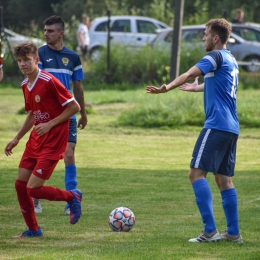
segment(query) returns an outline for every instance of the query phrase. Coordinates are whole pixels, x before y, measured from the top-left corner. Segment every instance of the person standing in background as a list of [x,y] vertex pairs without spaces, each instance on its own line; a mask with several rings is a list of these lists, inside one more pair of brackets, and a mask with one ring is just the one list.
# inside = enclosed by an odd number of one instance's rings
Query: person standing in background
[[[75,161],[75,150],[77,139],[77,127],[81,130],[87,125],[87,116],[85,108],[84,95],[84,91],[81,82],[84,78],[81,61],[77,53],[64,46],[63,42],[63,38],[65,26],[64,21],[59,16],[53,15],[45,20],[44,33],[45,40],[47,44],[38,49],[40,60],[38,64],[39,68],[44,70],[50,73],[60,80],[63,85],[68,89],[70,93],[72,92],[70,86],[71,82],[73,82],[73,91],[75,99],[79,104],[81,109],[80,112],[81,117],[79,119],[77,124],[76,115],[74,115],[70,118],[69,137],[64,157],[65,169],[65,186],[66,190],[71,190],[76,189],[77,183],[77,171]],[[39,200],[34,200],[35,207],[35,211],[39,213],[43,211],[42,210]],[[70,209],[68,203],[65,206],[65,215],[70,215]]]
[[83,57],[86,58],[88,50],[88,46],[90,42],[89,34],[87,25],[88,25],[90,20],[89,16],[85,15],[83,15],[82,19],[82,23],[80,24],[78,28],[77,33],[78,46],[81,51]]
[[3,67],[2,60],[0,57],[0,83],[2,81],[3,77]]
[[244,18],[244,13],[242,9],[237,9],[236,11],[236,15],[234,19],[233,18],[231,22],[234,23],[239,24],[243,24],[245,23]]

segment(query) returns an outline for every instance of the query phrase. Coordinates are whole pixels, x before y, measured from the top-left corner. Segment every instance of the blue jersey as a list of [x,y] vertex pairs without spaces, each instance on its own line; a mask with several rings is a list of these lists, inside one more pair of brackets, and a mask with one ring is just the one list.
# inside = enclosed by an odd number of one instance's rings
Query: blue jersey
[[[43,45],[45,46],[40,47],[38,51],[39,56],[40,60],[38,64],[39,68],[44,70],[50,73],[60,80],[63,85],[68,89],[70,93],[72,93],[70,85],[72,81],[78,81],[84,79],[84,76],[80,59],[78,54],[66,47],[61,50],[55,50],[51,49],[48,45]],[[76,116],[71,117],[76,119]]]
[[219,130],[239,134],[239,125],[236,107],[236,95],[238,84],[238,66],[235,59],[229,50],[222,49],[224,50],[215,50],[210,52],[199,61],[196,65],[203,73],[204,77],[204,109],[206,117],[204,124],[204,128],[216,129]]

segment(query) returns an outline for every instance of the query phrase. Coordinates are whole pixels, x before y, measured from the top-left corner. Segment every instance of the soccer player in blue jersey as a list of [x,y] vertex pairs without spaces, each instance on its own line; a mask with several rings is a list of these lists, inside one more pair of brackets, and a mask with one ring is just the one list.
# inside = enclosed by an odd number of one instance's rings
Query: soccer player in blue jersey
[[[198,237],[189,239],[189,242],[214,242],[220,240],[228,240],[240,243],[244,242],[240,234],[238,220],[237,195],[232,179],[234,172],[236,156],[236,146],[239,133],[239,125],[236,108],[236,95],[238,84],[238,66],[236,60],[226,47],[232,29],[229,23],[224,19],[212,19],[206,25],[205,33],[203,40],[207,53],[197,64],[168,84],[164,84],[160,87],[148,86],[146,89],[147,93],[155,94],[164,93],[176,88],[185,91],[204,91],[204,108],[206,116],[203,128],[198,138],[194,148],[190,165],[189,178],[192,184],[198,208],[200,212],[204,226],[203,230]],[[220,234],[216,227],[213,210],[212,194],[206,178],[208,171],[213,173],[222,198],[222,204],[226,218],[227,230]],[[199,85],[197,77],[204,74],[204,83]],[[194,82],[190,84],[186,82],[195,78]]]
[[[84,99],[84,91],[81,82],[84,78],[81,61],[77,53],[64,46],[63,42],[63,38],[65,26],[64,21],[58,16],[55,15],[48,18],[44,21],[44,36],[47,44],[39,48],[38,52],[40,59],[38,67],[50,73],[60,80],[67,89],[71,92],[71,83],[73,83],[73,93],[76,100],[79,104],[81,108],[80,113],[81,117],[76,122],[76,115],[72,116],[70,119],[69,138],[64,158],[65,166],[65,186],[66,190],[76,189],[77,181],[76,177],[77,173],[74,154],[77,140],[77,128],[82,129],[87,125],[87,118]],[[41,212],[42,210],[39,200],[34,200],[35,208],[35,212]],[[65,207],[65,214],[69,216],[69,209],[68,204]]]

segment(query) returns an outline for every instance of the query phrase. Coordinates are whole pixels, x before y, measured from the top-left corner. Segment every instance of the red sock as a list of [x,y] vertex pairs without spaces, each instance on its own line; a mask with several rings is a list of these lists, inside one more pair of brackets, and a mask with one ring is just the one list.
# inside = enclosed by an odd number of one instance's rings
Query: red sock
[[52,201],[62,201],[71,202],[74,197],[74,196],[70,191],[64,190],[51,186],[40,186],[42,187],[32,188],[28,188],[27,186],[27,191],[30,196],[37,199],[44,199]]
[[27,182],[19,181],[21,180],[16,180],[15,184],[15,188],[17,193],[17,196],[21,211],[23,215],[23,217],[29,230],[38,230],[39,228],[36,218],[34,210],[34,204],[32,199],[33,198],[29,196],[27,192]]

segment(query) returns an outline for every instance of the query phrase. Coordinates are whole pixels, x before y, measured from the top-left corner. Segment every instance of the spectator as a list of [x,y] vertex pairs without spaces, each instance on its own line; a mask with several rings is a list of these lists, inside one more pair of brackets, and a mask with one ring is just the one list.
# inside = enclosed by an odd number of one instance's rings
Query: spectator
[[90,42],[89,34],[87,25],[88,25],[90,20],[89,16],[85,15],[84,14],[82,18],[82,22],[79,26],[77,32],[78,46],[81,51],[82,54],[85,59],[87,54],[88,48],[88,46]]
[[0,57],[0,83],[2,81],[3,77],[3,69],[2,60]]
[[244,18],[244,13],[242,9],[237,9],[236,11],[236,15],[234,19],[233,18],[231,22],[234,23],[239,24],[243,24],[245,23]]

